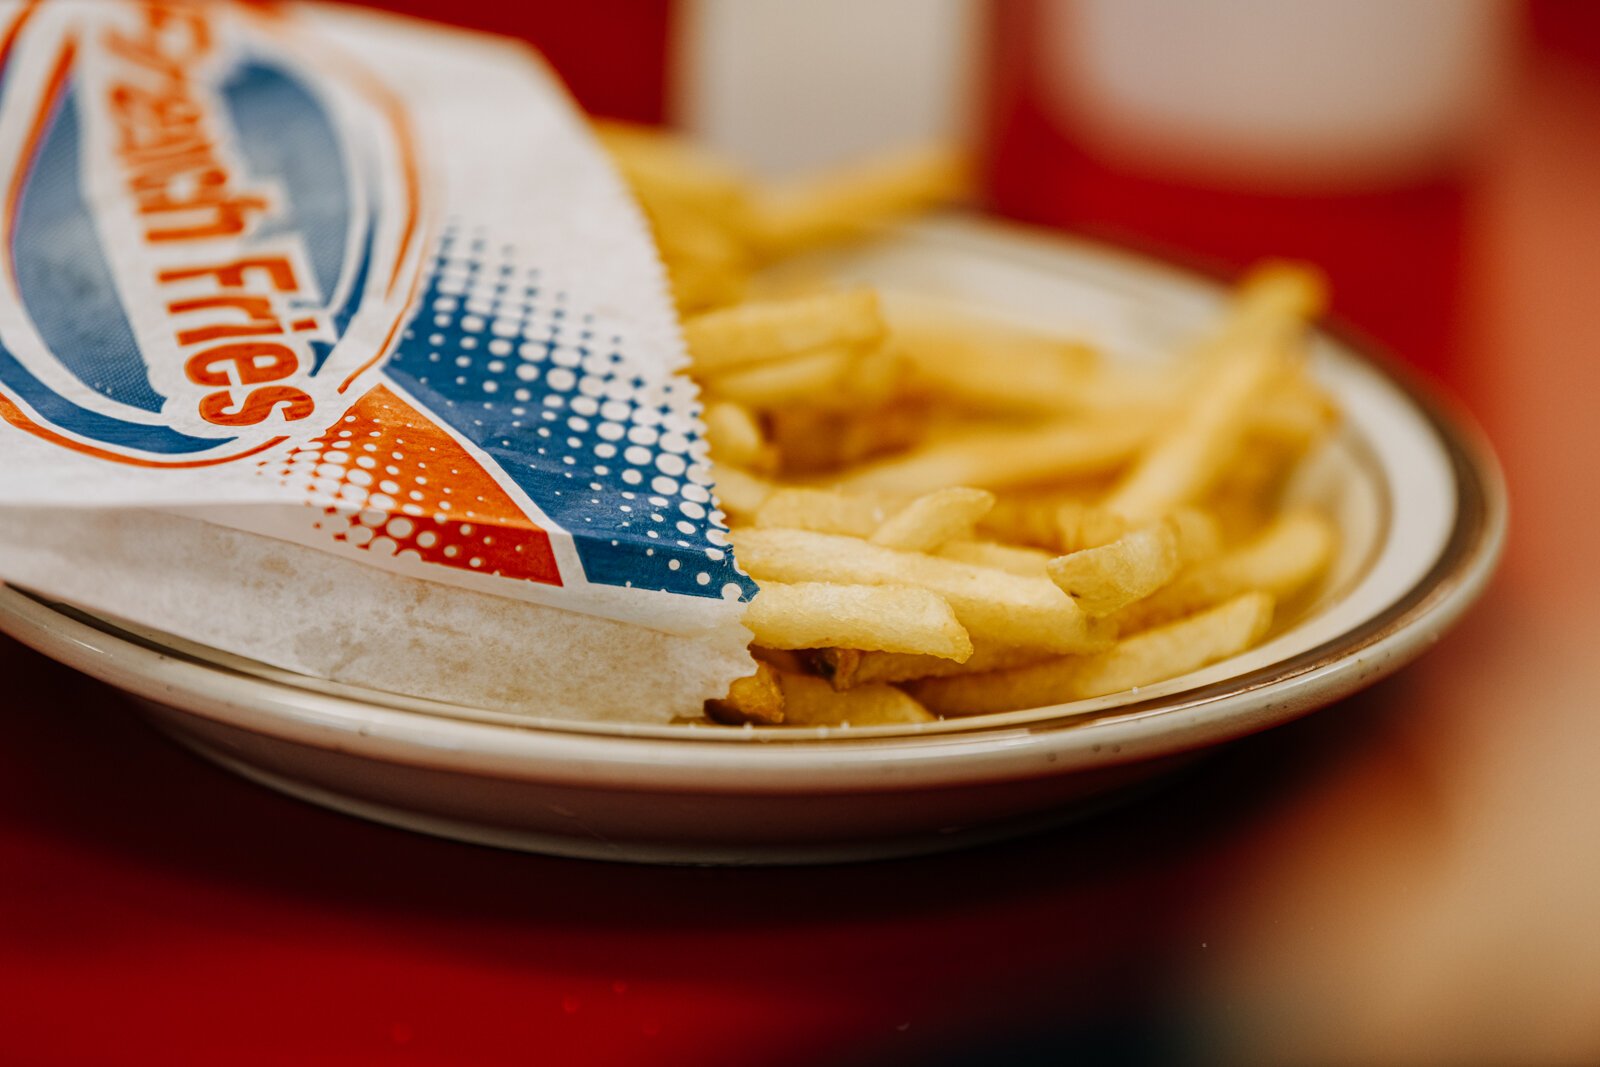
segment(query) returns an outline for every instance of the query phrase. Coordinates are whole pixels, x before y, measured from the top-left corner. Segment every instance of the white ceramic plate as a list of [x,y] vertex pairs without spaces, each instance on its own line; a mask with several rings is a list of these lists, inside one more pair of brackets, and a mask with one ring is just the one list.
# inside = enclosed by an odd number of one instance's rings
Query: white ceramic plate
[[[1335,515],[1344,535],[1339,559],[1323,586],[1291,608],[1267,642],[1239,657],[1141,691],[1059,706],[909,727],[803,730],[570,724],[444,705],[308,679],[0,588],[0,629],[141,699],[156,722],[190,747],[252,779],[329,807],[427,832],[497,845],[585,857],[655,862],[794,863],[905,855],[989,840],[1066,820],[1208,748],[1321,707],[1387,674],[1425,649],[1481,591],[1498,559],[1506,524],[1505,492],[1493,458],[1477,433],[1410,382],[1333,335],[1321,335],[1314,351],[1314,369],[1345,410],[1344,430],[1306,464],[1290,491]],[[1099,246],[959,218],[923,225],[821,265],[838,278],[874,281],[887,291],[960,303],[1025,322],[1081,333],[1128,361],[1158,359],[1215,317],[1224,292],[1208,280]]]

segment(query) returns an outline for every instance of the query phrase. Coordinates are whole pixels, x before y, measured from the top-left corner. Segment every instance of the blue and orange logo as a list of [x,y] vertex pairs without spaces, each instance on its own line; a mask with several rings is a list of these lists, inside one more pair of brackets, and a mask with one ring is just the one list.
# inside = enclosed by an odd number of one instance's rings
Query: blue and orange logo
[[293,424],[327,425],[349,406],[343,395],[384,358],[401,326],[419,275],[422,206],[415,154],[404,112],[379,82],[342,57],[315,57],[316,75],[286,26],[266,8],[159,0],[121,4],[32,1],[13,13],[0,46],[0,152],[17,163],[6,184],[0,335],[0,418],[64,447],[139,466],[202,466],[242,459],[282,443]]
[[[598,253],[647,263],[652,253],[641,221],[617,214],[623,198],[606,194],[604,162],[535,66],[500,46],[436,45],[427,28],[358,25],[349,14],[239,0],[0,0],[0,161],[0,315],[0,436],[21,431],[85,458],[149,469],[209,468],[192,479],[159,475],[205,505],[205,487],[274,484],[289,516],[274,533],[432,578],[452,567],[454,580],[479,589],[602,586],[729,600],[754,592],[728,553],[692,384],[672,374],[661,335],[671,316],[660,286],[620,297],[578,266]],[[587,177],[552,201],[531,194],[549,174]],[[405,67],[375,75],[357,56],[392,65]],[[504,118],[481,107],[491,97],[508,103]],[[418,137],[428,144],[429,174],[419,166]]]

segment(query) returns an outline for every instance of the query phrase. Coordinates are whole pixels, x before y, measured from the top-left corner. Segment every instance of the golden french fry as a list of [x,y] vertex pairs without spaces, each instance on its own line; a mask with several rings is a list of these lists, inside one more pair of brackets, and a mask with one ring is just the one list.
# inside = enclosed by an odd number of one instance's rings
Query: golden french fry
[[[738,558],[763,587],[747,611],[761,668],[706,710],[727,723],[859,724],[929,722],[930,712],[890,682],[907,682],[936,708],[969,713],[1069,700],[1153,682],[1232,654],[1260,638],[1276,597],[1289,597],[1325,572],[1336,546],[1330,523],[1310,511],[1278,515],[1280,488],[1300,456],[1324,435],[1338,414],[1305,371],[1299,332],[1322,301],[1320,280],[1303,268],[1272,263],[1244,280],[1218,328],[1173,366],[1103,365],[1089,347],[921,298],[892,295],[884,309],[870,289],[816,293],[819,274],[800,265],[752,279],[763,260],[822,242],[854,238],[885,221],[960,193],[965,175],[951,152],[916,153],[818,176],[782,190],[756,190],[738,170],[656,130],[608,123],[600,134],[650,223],[685,324],[693,369],[707,397],[706,432],[716,466],[718,505],[741,526],[732,534]],[[766,298],[731,307],[755,289]]]
[[1335,404],[1298,367],[1296,371],[1270,384],[1262,400],[1250,413],[1250,437],[1293,452],[1301,452],[1317,441],[1338,421],[1339,413]]
[[1135,522],[1154,520],[1178,506],[1198,500],[1220,477],[1239,449],[1249,426],[1247,416],[1255,401],[1286,367],[1286,344],[1320,303],[1321,291],[1314,276],[1297,268],[1274,266],[1258,270],[1242,287],[1229,320],[1206,348],[1206,356],[1213,364],[1210,376],[1162,434],[1156,438],[1102,504],[1106,509]]
[[974,408],[988,410],[1058,413],[1080,409],[1092,397],[1088,389],[1098,374],[1096,352],[1086,344],[1045,335],[996,320],[954,312],[933,301],[900,299],[889,302],[886,311],[894,344],[910,359],[920,386]]
[[[1082,483],[1066,488],[996,490],[996,506],[980,521],[978,529],[981,535],[997,540],[1047,550],[1052,557],[1066,550],[1092,546],[1063,543],[1060,519],[1063,509],[1088,507],[1087,498],[1098,494],[1097,487]],[[1120,521],[1117,532],[1105,540],[1113,540],[1125,531]]]
[[[1217,553],[1222,539],[1215,519],[1201,510],[1183,507],[1162,520],[1131,530],[1107,544],[1072,552],[1050,561],[1050,578],[1090,616],[1106,616],[1160,589],[1178,575],[1179,568]],[[1117,518],[1113,514],[1106,523],[1114,523]]]
[[971,538],[977,522],[994,506],[994,495],[983,490],[960,487],[949,487],[926,494],[911,501],[884,521],[869,537],[872,543],[906,551],[930,552],[949,540]]
[[1133,525],[1124,517],[1103,507],[1079,499],[1060,505],[1055,512],[1055,523],[1060,549],[1067,553],[1073,553],[1110,544],[1129,532]]
[[1128,606],[1114,616],[1124,633],[1155,626],[1192,613],[1250,590],[1261,590],[1282,601],[1307,586],[1327,569],[1338,541],[1330,522],[1311,509],[1298,509],[1281,515],[1252,541],[1183,571],[1172,583],[1145,600]]
[[759,510],[774,492],[774,486],[758,476],[728,464],[719,464],[715,466],[714,494],[720,507],[730,519],[747,520],[758,514]]
[[848,413],[850,425],[869,424],[876,420],[866,411],[892,401],[896,398],[903,374],[902,360],[898,353],[885,346],[865,351],[856,356],[843,380],[834,389],[807,396],[805,404],[820,411]]
[[809,654],[808,661],[813,672],[827,678],[835,688],[844,689],[871,683],[898,683],[924,678],[987,672],[1029,665],[1050,658],[1051,654],[1040,650],[999,646],[980,646],[964,661],[925,655],[837,648],[817,650]]
[[802,674],[783,674],[777,676],[784,698],[784,722],[788,725],[838,725],[865,726],[933,722],[936,718],[905,692],[888,685],[876,684],[859,686],[846,691],[837,691],[823,679]]
[[848,537],[798,530],[749,527],[732,532],[735,554],[755,581],[804,582],[880,585],[914,585],[929,589],[947,600],[973,640],[1067,652],[1103,647],[1111,631],[1108,627],[1093,623],[1049,580],[1028,578],[926,555],[893,550]]
[[707,700],[704,710],[713,721],[729,724],[777,724],[785,721],[785,696],[779,684],[779,674],[766,662],[757,662],[755,671],[752,675],[737,679],[731,684],[727,695],[722,700]]
[[675,305],[680,314],[694,313],[736,302],[742,297],[747,278],[743,271],[722,263],[673,255],[663,248],[663,260]]
[[687,209],[682,205],[647,188],[634,190],[664,258],[680,258],[716,264],[741,275],[747,275],[753,267],[749,251],[736,235],[712,218],[694,209]]
[[659,128],[606,120],[593,124],[598,138],[630,187],[678,205],[679,210],[696,212],[724,222],[730,229],[745,226],[750,189],[743,175],[723,160],[694,146],[684,139],[665,133]]
[[898,506],[889,496],[874,492],[847,494],[830,490],[803,488],[782,488],[772,493],[756,513],[754,525],[806,530],[866,538],[871,535]]
[[759,645],[752,644],[749,648],[752,657],[760,663],[765,663],[777,671],[784,672],[804,673],[808,671],[815,653],[811,650],[794,650],[765,648]]
[[773,447],[767,442],[755,417],[747,408],[734,402],[725,400],[708,403],[703,416],[713,461],[718,465],[727,464],[763,474],[771,473],[777,463],[777,456]]
[[1245,341],[1266,337],[1284,340],[1321,311],[1326,303],[1326,283],[1316,269],[1304,263],[1269,260],[1254,266],[1238,285],[1220,328],[1201,345],[1196,355],[1202,361],[1220,354],[1226,360],[1228,350]]
[[960,440],[933,443],[860,467],[841,478],[838,484],[847,489],[877,488],[916,493],[957,485],[991,489],[1088,476],[1114,470],[1133,456],[1149,437],[1155,422],[1134,416],[1064,421],[1021,430],[999,430],[972,434]]
[[723,224],[696,208],[689,207],[648,187],[635,187],[635,193],[652,231],[681,313],[688,314],[741,299],[749,279],[753,262],[747,245]]
[[787,359],[821,350],[855,350],[877,345],[886,334],[876,292],[867,287],[782,300],[754,301],[692,317],[683,324],[684,337],[691,356],[693,373],[709,375]]
[[985,567],[1027,577],[1047,577],[1047,566],[1053,557],[1048,551],[989,541],[967,540],[951,540],[940,545],[935,555],[980,567]]
[[767,580],[745,612],[742,622],[753,632],[756,645],[776,649],[804,649],[844,645],[856,649],[925,654],[962,661],[972,654],[972,644],[948,603],[928,589],[891,585],[851,585],[805,582],[789,584]]
[[808,397],[833,390],[850,374],[856,358],[855,354],[847,349],[822,349],[776,362],[706,376],[704,380],[707,392],[719,398],[734,401],[759,409],[806,401]]
[[1273,597],[1257,592],[1242,595],[1202,613],[1119,641],[1113,648],[1095,655],[1063,657],[1022,668],[912,682],[906,687],[926,708],[941,715],[962,715],[1046,706],[1136,689],[1185,674],[1242,652],[1260,640],[1272,623]]
[[1221,549],[1222,541],[1220,526],[1215,516],[1203,509],[1192,507],[1181,507],[1168,514],[1166,521],[1171,525],[1180,562],[1186,566],[1215,555]]
[[824,410],[814,405],[775,408],[767,413],[773,441],[779,452],[783,471],[787,474],[808,475],[831,472],[877,454],[907,447],[919,441],[925,430],[923,413],[911,404],[892,403],[871,411]]
[[[1138,528],[1122,516],[1097,505],[1092,505],[1080,500],[1061,505],[1055,513],[1062,552],[1068,554],[1111,544]],[[1180,561],[1186,564],[1213,554],[1220,548],[1221,534],[1216,518],[1201,508],[1179,507],[1169,514],[1164,521],[1169,521]]]
[[1105,616],[1152,593],[1171,580],[1178,572],[1181,562],[1175,525],[1169,519],[1134,530],[1109,544],[1072,553],[1053,560],[1048,567],[1049,577],[1087,614],[1094,617]]
[[1263,342],[1238,349],[1239,358],[1227,365],[1189,407],[1179,414],[1172,428],[1155,441],[1104,501],[1102,507],[1133,522],[1148,521],[1199,498],[1218,480],[1239,449],[1245,433],[1245,412],[1277,365],[1278,351]]
[[752,226],[757,244],[769,258],[787,255],[815,245],[858,237],[864,228],[889,222],[965,196],[970,185],[966,160],[951,149],[940,146],[897,153],[804,178],[788,186],[757,193],[752,203]]

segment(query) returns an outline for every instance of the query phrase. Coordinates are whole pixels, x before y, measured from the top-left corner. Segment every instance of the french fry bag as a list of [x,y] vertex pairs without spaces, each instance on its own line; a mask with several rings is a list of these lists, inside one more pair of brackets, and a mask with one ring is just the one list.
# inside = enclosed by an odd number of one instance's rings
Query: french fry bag
[[734,567],[715,500],[696,399],[662,273],[643,220],[562,91],[532,52],[510,42],[333,6],[205,0],[49,0],[0,6],[0,154],[6,199],[0,301],[0,578],[46,597],[303,674],[399,693],[556,718],[658,720],[693,713],[750,667],[739,615],[755,586]]

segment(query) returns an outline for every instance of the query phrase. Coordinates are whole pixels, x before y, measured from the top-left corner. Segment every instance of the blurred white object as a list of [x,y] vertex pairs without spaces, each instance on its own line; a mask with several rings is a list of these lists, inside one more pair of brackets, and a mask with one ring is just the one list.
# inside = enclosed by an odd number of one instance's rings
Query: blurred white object
[[974,0],[689,0],[681,5],[674,30],[673,119],[703,142],[765,175],[784,175],[912,143],[966,138],[974,96],[980,8]]
[[1509,37],[1509,9],[1501,0],[1050,0],[1041,41],[1046,100],[1088,145],[1117,159],[1188,177],[1297,187],[1371,185],[1409,178],[1449,159],[1463,145],[1495,89]]

